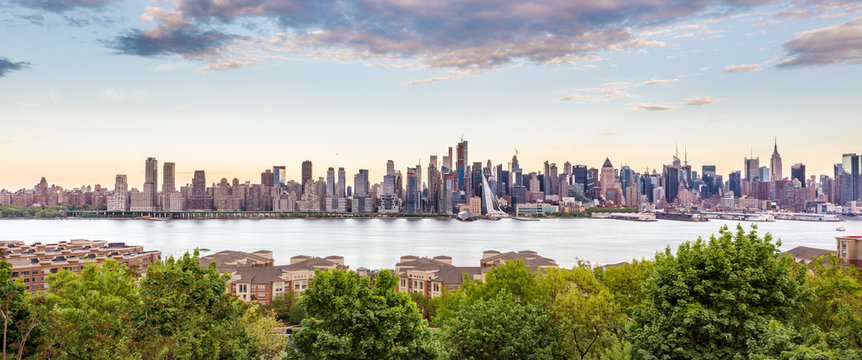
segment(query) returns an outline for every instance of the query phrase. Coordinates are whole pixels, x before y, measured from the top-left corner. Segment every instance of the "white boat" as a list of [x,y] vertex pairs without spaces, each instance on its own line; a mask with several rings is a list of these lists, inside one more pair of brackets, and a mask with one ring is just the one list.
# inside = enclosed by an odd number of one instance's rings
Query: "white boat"
[[842,226],[840,226],[836,228],[836,231],[846,231],[846,228]]

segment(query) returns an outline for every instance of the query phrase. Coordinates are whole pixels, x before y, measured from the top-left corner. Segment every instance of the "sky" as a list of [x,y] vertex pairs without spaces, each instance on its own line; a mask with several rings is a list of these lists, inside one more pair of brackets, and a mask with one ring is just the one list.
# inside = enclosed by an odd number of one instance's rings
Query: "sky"
[[312,160],[315,177],[325,176],[326,167],[345,167],[349,175],[368,168],[373,181],[380,181],[388,158],[400,169],[428,163],[429,155],[441,157],[462,138],[469,141],[469,160],[507,165],[517,149],[522,168],[539,172],[544,161],[600,166],[607,156],[615,166],[628,165],[637,171],[657,169],[671,161],[676,149],[696,168],[713,163],[722,174],[742,169],[744,157],[754,155],[766,166],[777,138],[786,177],[792,163],[805,163],[809,174],[830,174],[843,153],[862,153],[862,3],[852,0],[625,0],[231,0],[8,0],[0,2],[0,189],[32,188],[44,175],[49,183],[69,187],[95,183],[112,188],[115,174],[127,174],[132,186],[141,186],[146,157],[177,163],[178,185],[189,183],[194,170],[205,169],[209,183],[223,178],[259,182],[262,170],[285,164],[289,178],[298,179],[302,160]]

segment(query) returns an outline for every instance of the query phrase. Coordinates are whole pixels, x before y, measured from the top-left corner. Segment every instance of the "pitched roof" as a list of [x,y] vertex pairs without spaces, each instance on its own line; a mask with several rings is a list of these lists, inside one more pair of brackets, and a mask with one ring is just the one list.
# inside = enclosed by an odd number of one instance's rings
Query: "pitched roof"
[[798,246],[794,248],[783,253],[790,254],[797,260],[802,260],[807,263],[816,258],[824,255],[831,254],[836,254],[836,251],[832,250],[822,249],[802,246]]
[[606,159],[602,167],[604,168],[605,167],[611,167],[611,168],[613,167],[609,159],[610,158],[606,158]]

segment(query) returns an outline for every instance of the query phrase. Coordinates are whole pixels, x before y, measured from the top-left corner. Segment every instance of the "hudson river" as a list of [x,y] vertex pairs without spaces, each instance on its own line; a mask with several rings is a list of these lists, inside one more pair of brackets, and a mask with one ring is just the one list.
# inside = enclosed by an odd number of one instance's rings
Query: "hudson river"
[[[48,243],[73,239],[88,239],[144,245],[146,250],[157,249],[163,251],[163,257],[180,254],[196,247],[218,251],[227,249],[249,251],[264,249],[273,251],[276,264],[288,264],[290,256],[301,255],[323,256],[342,255],[349,267],[393,268],[401,255],[431,256],[452,255],[454,265],[477,266],[483,250],[510,251],[528,249],[556,260],[561,266],[570,267],[579,258],[597,264],[608,264],[644,257],[649,258],[669,245],[674,249],[681,242],[716,233],[724,223],[734,229],[737,222],[713,220],[701,223],[670,221],[645,223],[605,219],[549,219],[529,222],[512,220],[463,222],[437,219],[332,219],[310,220],[301,219],[227,220],[83,220],[0,220],[0,240],[17,240]],[[769,232],[782,240],[781,250],[788,250],[796,246],[807,246],[835,250],[835,235],[862,235],[862,220],[831,223],[777,221],[770,223],[758,223],[760,234]],[[846,232],[835,231],[838,226],[846,227]],[[752,223],[741,223],[748,229]]]

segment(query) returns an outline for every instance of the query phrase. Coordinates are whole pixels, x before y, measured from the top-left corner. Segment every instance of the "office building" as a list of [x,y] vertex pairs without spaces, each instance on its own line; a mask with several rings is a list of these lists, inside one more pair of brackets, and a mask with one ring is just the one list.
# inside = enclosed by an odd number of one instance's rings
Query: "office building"
[[301,185],[304,192],[308,182],[312,181],[312,162],[307,160],[302,162],[301,169]]
[[774,151],[771,157],[770,162],[771,173],[770,174],[770,181],[778,181],[783,179],[782,160],[777,148],[777,139],[774,145]]
[[753,181],[757,180],[759,172],[760,165],[759,164],[759,158],[745,158],[745,162],[744,166],[745,176],[744,180],[749,181]]
[[286,167],[284,166],[273,166],[274,180],[275,184],[279,186],[284,186],[288,180],[287,178],[286,171]]
[[805,165],[800,163],[796,163],[791,168],[791,179],[800,181],[801,187],[806,187]]

